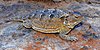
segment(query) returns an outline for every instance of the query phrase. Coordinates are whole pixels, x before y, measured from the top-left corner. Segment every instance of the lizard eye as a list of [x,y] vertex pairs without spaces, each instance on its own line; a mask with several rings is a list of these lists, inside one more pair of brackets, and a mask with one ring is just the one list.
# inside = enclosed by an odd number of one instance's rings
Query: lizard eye
[[68,21],[64,21],[63,24],[67,25]]
[[64,25],[67,25],[68,22],[67,17],[70,17],[66,15],[65,15],[61,17],[61,21],[62,20]]
[[69,17],[70,16],[65,16],[65,18]]
[[75,18],[78,18],[80,16],[75,16]]
[[67,18],[64,18],[64,22],[63,22],[66,26],[68,22]]
[[61,19],[68,19],[66,18],[70,16],[62,16]]

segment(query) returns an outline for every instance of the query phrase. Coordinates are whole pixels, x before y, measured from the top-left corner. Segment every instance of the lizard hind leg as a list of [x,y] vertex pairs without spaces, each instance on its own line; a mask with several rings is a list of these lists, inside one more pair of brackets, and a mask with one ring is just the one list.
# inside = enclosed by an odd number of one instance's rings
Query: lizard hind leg
[[70,41],[77,41],[79,39],[77,38],[73,35],[65,35],[69,33],[66,31],[62,31],[62,33],[61,31],[59,35],[62,39]]

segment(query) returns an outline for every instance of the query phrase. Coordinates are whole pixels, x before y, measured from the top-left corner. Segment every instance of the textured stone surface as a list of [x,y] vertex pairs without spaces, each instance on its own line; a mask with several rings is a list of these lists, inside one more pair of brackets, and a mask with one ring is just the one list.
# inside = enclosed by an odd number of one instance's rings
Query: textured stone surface
[[[80,3],[82,4],[75,2],[71,3],[67,3],[63,1],[59,3],[45,2],[41,2],[43,1],[39,2],[34,2],[31,0],[26,2],[26,1],[24,0],[23,1],[25,1],[23,5],[22,3],[23,3],[21,0],[21,2],[18,3],[18,0],[10,1],[6,0],[4,1],[0,0],[0,50],[100,50],[100,23],[99,25],[100,19],[100,12],[99,14],[100,10],[100,4],[92,4]],[[21,23],[22,22],[19,22],[7,21],[8,18],[17,16],[18,17],[22,16],[26,16],[26,15],[31,13],[34,10],[39,9],[43,9],[41,8],[46,8],[44,9],[51,8],[59,8],[64,10],[68,10],[77,14],[77,13],[80,14],[85,17],[85,20],[81,23],[75,27],[75,29],[71,31],[70,35],[75,35],[80,40],[76,41],[72,41],[74,42],[62,40],[58,35],[59,34],[46,34],[38,32],[30,28],[30,29],[25,28]],[[86,10],[88,10],[88,11],[84,12],[82,12]],[[90,11],[87,9],[93,9],[91,10]],[[95,12],[96,16],[94,14]],[[15,7],[12,7],[13,6]],[[90,14],[92,15],[89,15]]]

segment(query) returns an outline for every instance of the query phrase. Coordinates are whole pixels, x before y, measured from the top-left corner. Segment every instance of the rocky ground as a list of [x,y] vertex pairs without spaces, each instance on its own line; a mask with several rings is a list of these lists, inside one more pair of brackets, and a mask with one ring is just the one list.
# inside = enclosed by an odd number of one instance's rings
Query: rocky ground
[[[100,20],[100,6],[99,2],[100,2],[99,0],[94,0],[97,1],[98,1],[98,3],[91,1],[94,3],[90,3],[82,2],[81,3],[73,1],[74,2],[67,2],[63,1],[59,2],[53,2],[50,0],[49,1],[45,0],[33,0],[35,1],[29,0],[20,0],[22,1],[16,0],[0,0],[0,50],[100,50],[100,22],[99,24]],[[61,9],[67,11],[65,10],[70,10],[72,12],[79,13],[85,18],[82,23],[79,24],[78,27],[77,27],[73,30],[72,30],[70,34],[73,35],[75,35],[78,39],[78,41],[72,41],[74,42],[62,40],[58,35],[59,34],[46,34],[39,32],[36,31],[32,29],[28,29],[23,27],[22,24],[23,23],[18,22],[8,21],[6,20],[10,20],[8,19],[14,17],[27,16],[25,15],[29,14],[35,10],[45,9],[49,9],[47,8],[56,8]]]

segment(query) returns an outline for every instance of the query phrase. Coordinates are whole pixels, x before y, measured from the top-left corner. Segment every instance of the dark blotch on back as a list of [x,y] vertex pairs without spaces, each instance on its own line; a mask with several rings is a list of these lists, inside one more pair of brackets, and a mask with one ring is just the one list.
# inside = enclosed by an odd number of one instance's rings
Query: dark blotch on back
[[50,15],[51,20],[54,16],[54,14],[50,14]]

